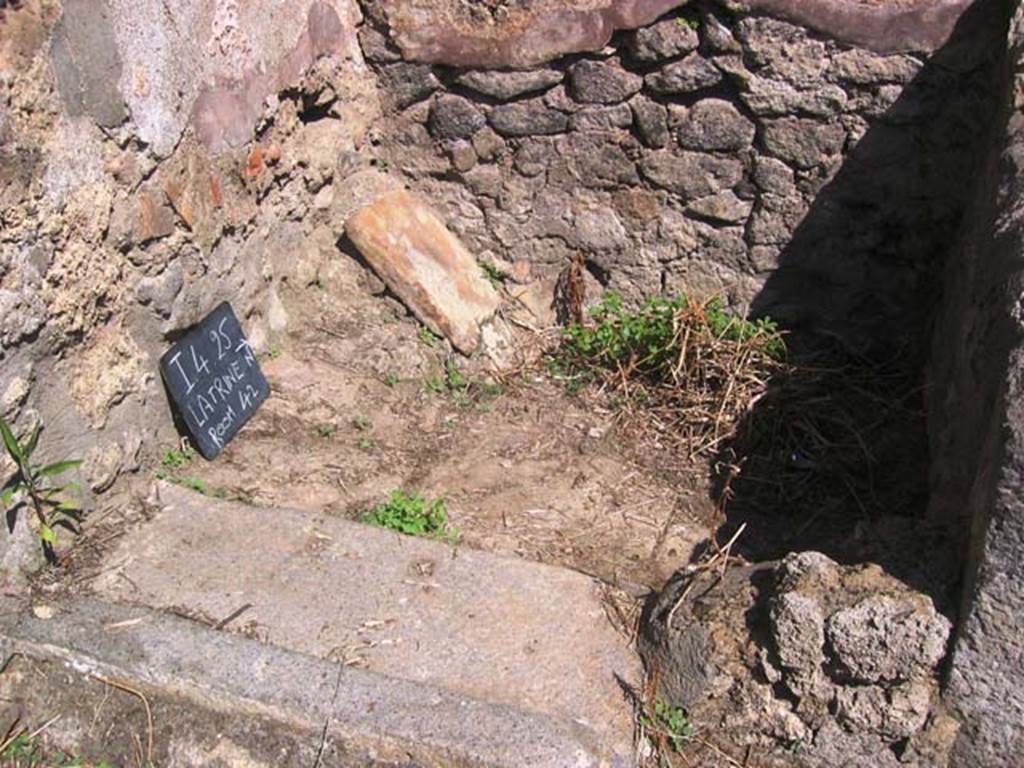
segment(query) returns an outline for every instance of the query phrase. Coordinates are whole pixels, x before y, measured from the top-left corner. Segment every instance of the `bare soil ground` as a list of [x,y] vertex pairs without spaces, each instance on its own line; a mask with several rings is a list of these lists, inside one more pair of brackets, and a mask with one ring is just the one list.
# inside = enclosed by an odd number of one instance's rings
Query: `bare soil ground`
[[[147,484],[159,473],[211,494],[241,499],[258,506],[295,508],[356,518],[398,489],[444,500],[462,545],[574,568],[638,596],[659,588],[672,573],[685,566],[714,523],[705,473],[646,440],[641,444],[619,425],[609,397],[570,395],[545,373],[542,362],[510,364],[501,375],[501,387],[481,387],[485,375],[462,357],[457,363],[445,341],[428,339],[394,299],[380,292],[358,264],[341,259],[318,286],[284,293],[290,332],[275,340],[262,364],[273,394],[224,452],[211,463],[196,457],[186,466],[168,470],[154,457],[131,492],[137,500],[102,523],[95,518],[77,559],[82,581],[102,565],[101,551],[132,515],[142,514]],[[520,351],[536,359],[540,336],[523,330],[515,342]],[[471,385],[455,392],[446,385],[448,366],[457,364]]]

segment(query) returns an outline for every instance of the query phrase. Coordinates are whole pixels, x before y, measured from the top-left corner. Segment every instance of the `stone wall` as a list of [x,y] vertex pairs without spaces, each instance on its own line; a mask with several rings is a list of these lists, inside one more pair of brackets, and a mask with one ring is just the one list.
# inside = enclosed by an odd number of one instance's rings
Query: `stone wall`
[[931,514],[939,522],[951,521],[964,531],[963,541],[968,552],[960,620],[946,687],[946,698],[964,724],[954,751],[953,765],[968,768],[1008,768],[1019,765],[1024,748],[1024,567],[1021,555],[1024,550],[1024,415],[1021,411],[1024,332],[1021,299],[1024,294],[1024,224],[1020,180],[1024,171],[1024,57],[1024,10],[1018,8],[1009,35],[1009,52],[998,80],[1003,86],[1002,110],[989,128],[990,151],[978,170],[973,201],[962,236],[947,266],[943,307],[936,324],[929,378],[932,467]]
[[[514,276],[555,272],[579,251],[600,283],[633,299],[657,293],[723,294],[737,308],[776,316],[787,324],[838,335],[857,350],[888,354],[910,350],[918,364],[943,256],[956,230],[982,127],[993,109],[990,74],[1000,37],[999,13],[982,1],[957,21],[919,13],[914,26],[891,19],[885,33],[867,40],[868,20],[830,17],[792,3],[779,17],[730,11],[715,3],[682,4],[642,29],[586,38],[605,47],[582,55],[565,9],[515,10],[481,42],[448,17],[415,16],[413,3],[391,2],[371,7],[361,37],[365,54],[384,85],[387,119],[377,147],[384,164],[437,202],[474,251]],[[566,30],[557,43],[535,40],[535,28]]]

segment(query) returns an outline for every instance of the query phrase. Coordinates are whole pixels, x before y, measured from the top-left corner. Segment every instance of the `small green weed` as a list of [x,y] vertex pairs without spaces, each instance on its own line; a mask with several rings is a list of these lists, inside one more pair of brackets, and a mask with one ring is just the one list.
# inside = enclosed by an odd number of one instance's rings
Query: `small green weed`
[[337,426],[332,423],[323,423],[316,426],[314,431],[317,436],[325,439],[329,439],[335,435],[337,431]]
[[217,487],[211,487],[201,478],[193,476],[181,476],[158,472],[157,475],[158,478],[209,497],[219,499],[227,499],[232,497],[226,489]]
[[384,380],[385,385],[389,387],[395,387],[399,382],[399,377],[395,374],[388,374]]
[[183,442],[181,449],[169,449],[165,451],[161,459],[161,465],[165,468],[171,470],[181,469],[191,463],[196,454],[194,450],[188,444]]
[[649,732],[658,748],[663,754],[665,744],[675,753],[682,752],[684,745],[693,735],[694,729],[687,716],[686,712],[681,708],[670,705],[659,699],[654,702],[653,713],[644,713],[641,717],[641,724]]
[[424,380],[424,386],[426,390],[435,394],[446,394],[450,396],[455,404],[462,409],[473,404],[485,404],[504,393],[504,388],[500,383],[492,382],[467,376],[461,372],[453,361],[449,360],[445,367],[444,376],[434,374]]
[[39,533],[44,553],[50,563],[56,562],[56,557],[53,548],[57,541],[56,527],[61,527],[77,534],[82,515],[80,504],[66,498],[70,492],[78,493],[80,489],[76,483],[57,484],[53,479],[79,467],[83,462],[79,460],[62,460],[39,467],[32,461],[32,456],[37,447],[42,425],[38,424],[28,439],[24,443],[16,437],[7,421],[0,417],[0,432],[6,451],[17,468],[14,475],[8,479],[0,489],[0,502],[8,513],[13,513],[23,505],[31,507],[39,524]]
[[362,437],[357,440],[356,445],[358,449],[363,451],[368,452],[372,451],[375,447],[375,442],[370,438],[366,437]]
[[371,509],[360,518],[362,522],[390,529],[404,534],[446,540],[454,544],[458,539],[458,531],[449,522],[446,508],[443,498],[428,502],[415,493],[406,493],[400,490],[394,490],[387,502]]
[[420,342],[430,348],[436,348],[439,338],[430,329],[425,326],[421,325],[418,330],[417,333]]
[[508,275],[497,267],[492,264],[483,261],[480,266],[486,278],[490,281],[492,285],[496,287],[504,283],[508,280]]
[[362,415],[358,415],[352,419],[352,424],[355,429],[360,432],[364,432],[372,428],[372,422],[366,417]]
[[282,351],[280,347],[274,345],[269,347],[265,354],[265,357],[270,360],[276,360],[282,355]]
[[699,332],[710,336],[710,341],[753,342],[760,352],[773,359],[781,359],[785,354],[785,345],[775,324],[770,319],[746,320],[727,312],[719,298],[712,299],[702,305],[691,303],[684,297],[669,299],[657,297],[648,299],[635,311],[626,311],[617,293],[605,293],[600,305],[592,310],[593,325],[573,325],[565,330],[565,348],[578,364],[647,375],[662,380],[671,378],[671,369],[678,362],[684,343]]
[[49,750],[40,742],[39,738],[23,732],[11,738],[0,746],[0,764],[5,768],[118,768],[115,764],[105,760],[95,763],[86,761],[82,758],[70,755],[62,751]]
[[696,12],[689,10],[684,10],[680,16],[676,18],[676,23],[694,30],[699,30],[700,24],[700,19]]

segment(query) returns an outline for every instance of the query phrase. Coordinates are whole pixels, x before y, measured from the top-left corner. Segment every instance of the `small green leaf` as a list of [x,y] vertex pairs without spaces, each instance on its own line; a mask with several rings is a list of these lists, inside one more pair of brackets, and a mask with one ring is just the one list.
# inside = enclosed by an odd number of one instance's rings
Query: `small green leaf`
[[0,416],[0,433],[7,451],[20,467],[24,460],[24,455],[18,442],[6,421]]
[[84,462],[81,460],[66,460],[50,464],[40,469],[36,474],[37,477],[41,477],[58,475],[75,468],[79,467]]
[[5,508],[9,508],[12,505],[14,494],[17,488],[12,487],[6,488],[0,493],[0,503],[2,503]]
[[47,525],[41,525],[40,530],[40,538],[45,542],[51,544],[55,544],[57,540],[55,532]]
[[24,460],[28,460],[31,456],[37,446],[42,427],[41,423],[37,423],[30,438],[25,446],[24,445],[23,452]]

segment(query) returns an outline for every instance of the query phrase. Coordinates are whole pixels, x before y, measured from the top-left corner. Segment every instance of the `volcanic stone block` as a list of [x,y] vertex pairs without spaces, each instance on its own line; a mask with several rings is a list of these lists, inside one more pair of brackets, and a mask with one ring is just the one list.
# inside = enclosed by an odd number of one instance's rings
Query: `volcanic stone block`
[[677,136],[680,146],[689,149],[703,151],[723,151],[730,152],[740,150],[750,146],[755,134],[755,126],[746,118],[729,102],[718,99],[705,99],[694,105],[688,112],[679,127]]
[[717,85],[723,80],[722,72],[709,61],[698,54],[694,53],[682,60],[668,65],[659,71],[650,74],[645,77],[645,85],[650,91],[665,95],[674,95],[690,93]]
[[529,71],[499,71],[477,70],[464,73],[457,78],[458,83],[477,92],[503,101],[512,99],[526,94],[544,90],[563,81],[563,72],[552,69],[541,69]]
[[479,344],[479,326],[497,310],[499,298],[470,253],[448,229],[438,215],[423,201],[407,191],[399,190],[388,193],[350,217],[346,223],[346,232],[370,265],[388,286],[416,315],[431,330],[448,338],[460,351],[470,355]]
[[459,96],[447,94],[437,98],[431,106],[428,124],[432,134],[437,137],[447,139],[467,139],[471,137],[486,125],[486,119],[473,103],[466,99]]
[[529,100],[495,107],[489,114],[489,121],[496,132],[504,136],[550,135],[564,132],[568,126],[568,117],[563,113],[551,108],[540,97]]
[[614,62],[598,62],[585,60],[577,63],[570,69],[570,93],[575,100],[586,103],[614,104],[624,101],[638,92],[644,83],[640,76],[626,71]]
[[629,53],[636,59],[643,62],[654,62],[687,54],[697,49],[699,42],[698,34],[691,26],[675,18],[670,18],[638,30],[633,35],[628,46]]

